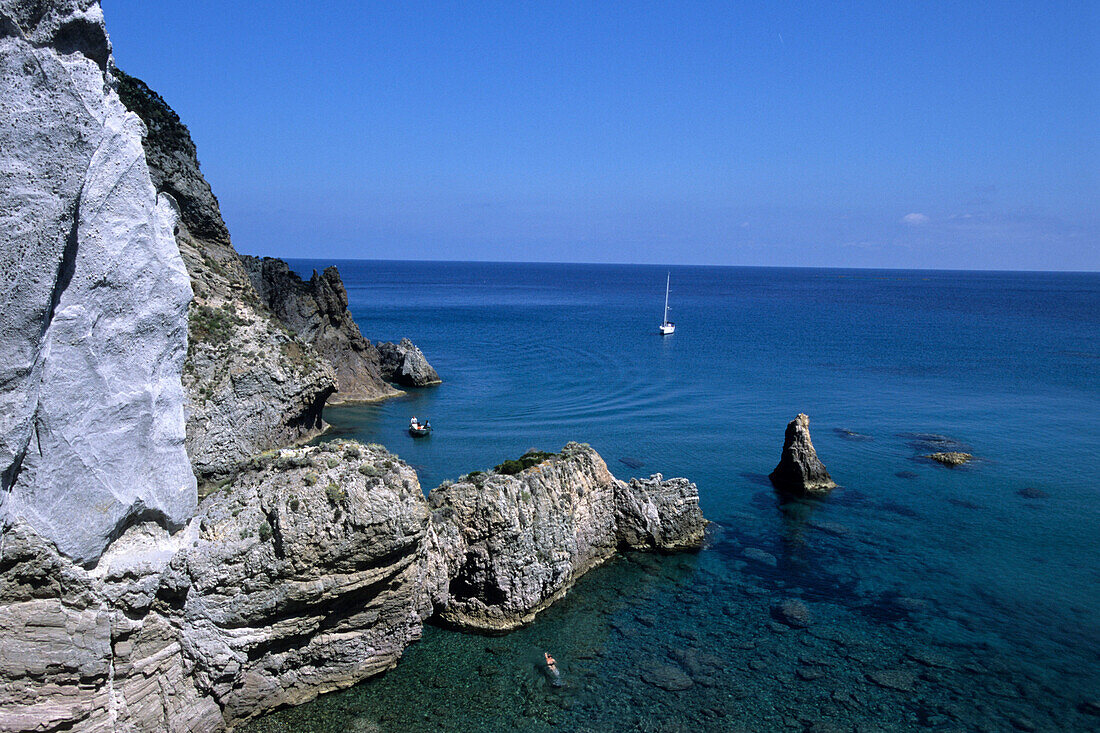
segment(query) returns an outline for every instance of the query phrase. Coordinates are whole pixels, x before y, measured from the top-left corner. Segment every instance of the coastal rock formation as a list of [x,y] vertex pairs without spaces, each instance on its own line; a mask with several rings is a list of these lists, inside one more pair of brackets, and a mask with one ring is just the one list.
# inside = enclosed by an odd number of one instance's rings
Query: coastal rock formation
[[836,487],[823,464],[818,458],[810,437],[808,416],[800,413],[786,428],[784,445],[779,463],[769,478],[778,491],[794,496],[825,493]]
[[383,378],[401,385],[416,387],[421,387],[441,383],[440,377],[427,361],[420,349],[407,338],[403,338],[397,345],[390,342],[379,343],[377,347],[381,360],[380,367]]
[[700,548],[706,523],[699,508],[697,488],[684,479],[663,480],[659,475],[627,484],[612,477],[601,457],[589,446],[570,442],[560,454],[527,454],[535,460],[520,462],[531,465],[514,474],[478,472],[432,490],[428,498],[433,512],[433,529],[445,570],[446,589],[437,589],[438,615],[447,624],[483,631],[504,632],[530,622],[541,611],[563,595],[580,576],[610,558],[621,547],[667,550]]
[[257,452],[307,439],[322,431],[322,408],[335,387],[335,375],[330,365],[306,343],[296,337],[262,304],[233,248],[216,199],[202,175],[189,132],[166,102],[139,80],[114,69],[122,102],[141,117],[149,130],[143,142],[150,173],[156,189],[170,193],[179,202],[180,218],[175,241],[190,276],[194,295],[189,311],[188,347],[183,380],[188,397],[187,424],[187,450],[197,474],[206,479],[231,473],[240,461]]
[[329,403],[377,400],[402,393],[390,385],[381,368],[379,351],[362,334],[347,308],[348,296],[337,268],[332,265],[319,274],[315,271],[308,282],[303,281],[283,260],[267,257],[263,258],[241,255],[241,260],[255,289],[268,308],[295,334],[314,348],[335,368],[338,389],[329,399]]
[[107,543],[131,521],[148,518],[176,528],[189,518],[196,503],[195,484],[184,448],[184,395],[180,382],[186,345],[188,303],[192,292],[172,234],[177,215],[174,201],[153,190],[142,147],[143,123],[122,105],[109,75],[110,49],[98,4],[85,0],[31,3],[2,0],[0,4],[0,177],[0,343],[4,355],[0,375],[0,514],[5,524],[21,520],[79,562],[94,562]]
[[4,530],[0,565],[0,730],[219,730],[277,706],[300,703],[391,668],[409,643],[417,638],[431,607],[422,591],[424,542],[430,515],[414,471],[380,448],[346,444],[278,452],[253,461],[252,467],[204,501],[196,518],[175,536],[154,525],[134,526],[114,543],[93,571],[78,567],[24,523]]
[[620,546],[674,551],[700,546],[705,525],[694,486],[682,479],[618,482],[591,448],[573,443],[514,475],[480,474],[435,490],[427,501],[411,468],[379,446],[337,440],[318,447],[280,450],[259,455],[203,501],[185,529],[171,533],[154,523],[134,524],[115,540],[92,569],[82,568],[23,522],[5,527],[0,543],[0,730],[220,730],[276,707],[302,703],[322,693],[347,686],[392,667],[434,611],[451,624],[501,632],[525,622],[562,595],[577,577],[611,556]]
[[938,452],[929,454],[921,457],[932,460],[949,467],[956,467],[961,466],[973,460],[974,456],[968,453],[957,451],[951,451],[947,452]]

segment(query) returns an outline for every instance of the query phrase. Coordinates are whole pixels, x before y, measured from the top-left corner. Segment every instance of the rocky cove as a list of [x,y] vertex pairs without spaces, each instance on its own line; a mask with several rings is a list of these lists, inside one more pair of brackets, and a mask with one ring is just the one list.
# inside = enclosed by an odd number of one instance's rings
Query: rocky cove
[[304,281],[279,260],[237,256],[186,127],[155,91],[115,68],[99,4],[90,0],[2,1],[0,5],[0,199],[4,366],[0,381],[0,730],[221,730],[273,708],[300,703],[390,669],[431,618],[462,629],[500,632],[529,622],[588,571],[623,549],[671,551],[700,547],[705,526],[695,486],[685,479],[619,481],[591,447],[571,442],[559,453],[528,454],[521,471],[477,472],[424,494],[416,472],[381,446],[344,441],[294,448],[324,431],[324,404],[376,400],[441,381],[413,342],[371,344],[347,311],[347,294],[335,267]]

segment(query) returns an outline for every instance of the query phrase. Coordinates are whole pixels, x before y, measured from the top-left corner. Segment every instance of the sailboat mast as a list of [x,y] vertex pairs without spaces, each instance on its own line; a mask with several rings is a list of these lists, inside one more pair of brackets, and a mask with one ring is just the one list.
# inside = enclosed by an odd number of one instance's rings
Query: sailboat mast
[[670,272],[666,274],[666,296],[664,310],[664,318],[663,322],[666,323],[668,322],[668,300],[669,294]]

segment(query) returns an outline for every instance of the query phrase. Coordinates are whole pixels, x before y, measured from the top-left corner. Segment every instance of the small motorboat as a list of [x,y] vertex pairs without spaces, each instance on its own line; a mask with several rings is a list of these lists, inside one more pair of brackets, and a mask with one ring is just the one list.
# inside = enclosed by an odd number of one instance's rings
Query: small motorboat
[[414,437],[425,437],[431,434],[432,428],[430,424],[426,422],[422,424],[414,417],[410,422],[408,430],[409,434]]

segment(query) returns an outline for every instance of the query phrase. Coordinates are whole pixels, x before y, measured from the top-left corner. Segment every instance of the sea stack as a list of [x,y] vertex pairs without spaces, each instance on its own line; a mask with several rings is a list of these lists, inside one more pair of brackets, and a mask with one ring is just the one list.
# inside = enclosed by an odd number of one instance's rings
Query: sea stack
[[784,445],[780,462],[769,477],[776,489],[782,493],[794,496],[802,496],[826,493],[837,486],[816,454],[810,435],[808,415],[800,413],[786,428]]

